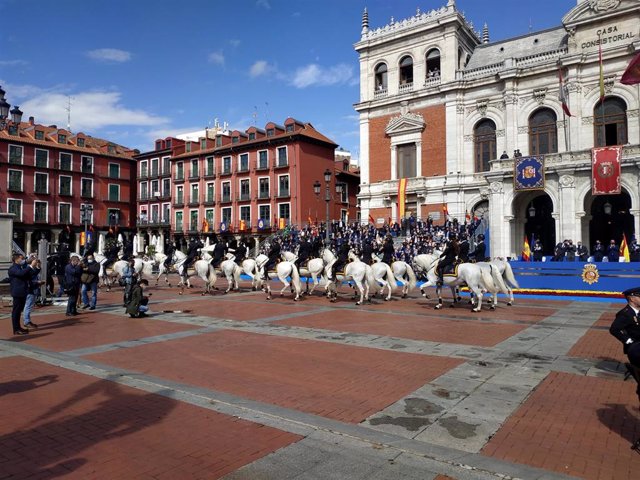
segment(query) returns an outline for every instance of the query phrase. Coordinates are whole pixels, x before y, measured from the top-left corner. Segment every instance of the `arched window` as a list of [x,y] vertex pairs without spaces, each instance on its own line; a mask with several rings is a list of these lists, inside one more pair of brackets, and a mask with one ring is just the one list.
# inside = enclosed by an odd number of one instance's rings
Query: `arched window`
[[558,151],[557,132],[557,117],[555,112],[548,108],[541,108],[532,113],[529,119],[529,155],[537,155],[551,153],[555,153]]
[[426,55],[426,69],[428,78],[433,77],[439,77],[441,72],[440,54],[439,50],[435,48],[428,51]]
[[475,150],[474,154],[475,160],[475,172],[489,171],[490,167],[489,161],[497,158],[496,143],[496,125],[492,120],[484,119],[478,123],[474,129],[474,144]]
[[627,135],[627,107],[625,101],[618,97],[606,97],[602,102],[598,102],[594,108],[593,117],[594,115],[595,139],[595,147],[618,145],[623,145],[628,142]]
[[382,91],[386,91],[387,87],[387,66],[385,63],[381,63],[376,66],[374,70],[375,74],[375,91],[378,92]]
[[400,85],[405,85],[413,83],[413,61],[410,56],[406,56],[401,59],[399,64],[400,70]]

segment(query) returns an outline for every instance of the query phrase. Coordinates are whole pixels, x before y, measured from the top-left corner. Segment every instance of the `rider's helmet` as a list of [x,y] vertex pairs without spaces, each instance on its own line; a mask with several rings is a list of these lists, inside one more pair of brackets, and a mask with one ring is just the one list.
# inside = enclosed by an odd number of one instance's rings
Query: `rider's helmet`
[[485,236],[483,234],[479,234],[476,238],[478,239],[476,240],[485,240]]

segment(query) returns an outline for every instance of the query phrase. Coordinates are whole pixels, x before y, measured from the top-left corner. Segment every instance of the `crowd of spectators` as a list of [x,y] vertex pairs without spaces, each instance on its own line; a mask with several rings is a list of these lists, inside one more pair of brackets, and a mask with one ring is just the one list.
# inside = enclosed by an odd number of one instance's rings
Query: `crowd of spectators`
[[[618,245],[614,239],[611,239],[608,245],[603,244],[600,240],[597,239],[590,253],[588,249],[580,240],[574,244],[572,239],[566,239],[555,245],[553,255],[547,260],[558,262],[566,261],[571,262],[576,261],[585,262],[589,261],[600,262],[618,262],[621,256],[620,245]],[[630,261],[635,262],[640,261],[640,246],[634,236],[628,246]],[[536,239],[532,247],[533,261],[542,261],[544,248],[540,240]]]

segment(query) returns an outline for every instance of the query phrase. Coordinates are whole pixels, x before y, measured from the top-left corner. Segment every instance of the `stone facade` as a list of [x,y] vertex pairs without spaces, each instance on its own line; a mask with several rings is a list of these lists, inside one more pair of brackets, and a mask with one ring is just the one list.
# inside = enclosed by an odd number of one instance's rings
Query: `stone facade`
[[[562,26],[494,43],[483,43],[479,34],[457,9],[454,0],[450,0],[444,7],[375,29],[369,29],[368,15],[364,17],[361,40],[354,46],[360,57],[360,100],[355,107],[360,114],[361,218],[397,219],[397,148],[406,143],[415,145],[416,171],[407,184],[407,212],[438,217],[444,203],[450,215],[463,221],[466,213],[480,211],[491,228],[490,244],[492,255],[508,256],[520,253],[523,238],[540,219],[526,213],[543,199],[551,205],[543,229],[556,229],[546,243],[571,238],[592,246],[596,236],[613,235],[613,230],[599,230],[594,223],[604,200],[591,196],[591,148],[606,144],[597,139],[595,123],[600,122],[599,49],[602,44],[605,101],[612,98],[624,104],[626,117],[622,173],[623,199],[610,199],[623,215],[633,216],[622,230],[627,236],[640,231],[640,153],[639,88],[620,84],[620,77],[640,46],[640,2],[636,0],[581,0],[562,20]],[[545,153],[546,181],[544,191],[515,192],[513,186],[513,159],[497,159],[503,151],[511,155],[518,148],[523,155]],[[531,117],[542,109],[555,115],[555,147],[534,152]],[[487,119],[494,123],[494,153],[483,168],[477,166],[478,126]],[[566,101],[573,116],[564,116],[560,97],[559,68],[563,71]],[[413,71],[406,70],[407,57],[411,59]]]

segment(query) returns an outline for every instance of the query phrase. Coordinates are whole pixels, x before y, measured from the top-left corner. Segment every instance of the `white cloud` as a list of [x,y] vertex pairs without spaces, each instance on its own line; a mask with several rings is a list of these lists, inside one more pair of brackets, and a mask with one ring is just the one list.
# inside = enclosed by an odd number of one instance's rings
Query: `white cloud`
[[15,60],[0,60],[0,66],[4,67],[8,67],[25,66],[29,64],[30,63],[24,60],[17,59]]
[[[157,116],[140,109],[130,109],[121,104],[121,94],[117,92],[81,92],[72,94],[71,99],[71,123],[74,131],[90,131],[110,126],[126,125],[141,126],[161,125],[168,122],[167,118]],[[21,109],[29,115],[33,115],[38,123],[66,125],[67,121],[67,114],[66,109],[69,98],[66,94],[46,92],[29,99],[21,104]]]
[[271,9],[271,5],[268,0],[257,0],[256,2],[256,6],[259,7],[263,8],[268,10]]
[[87,56],[92,59],[97,61],[113,63],[122,63],[127,62],[131,60],[132,56],[130,52],[118,49],[108,48],[104,48],[102,49],[98,49],[92,50],[87,52]]
[[237,39],[231,39],[230,41],[229,39],[229,44],[234,47],[238,47],[241,43],[241,40]]
[[213,52],[208,55],[208,59],[209,63],[210,63],[223,66],[225,62],[225,58],[223,52],[220,50]]
[[275,67],[271,65],[265,60],[257,60],[250,68],[249,75],[254,78],[268,74],[270,72],[275,70]]
[[305,88],[311,86],[328,86],[342,84],[349,84],[353,79],[354,75],[352,66],[345,64],[339,64],[328,67],[323,67],[317,64],[310,64],[298,68],[295,72],[290,83],[297,88]]

